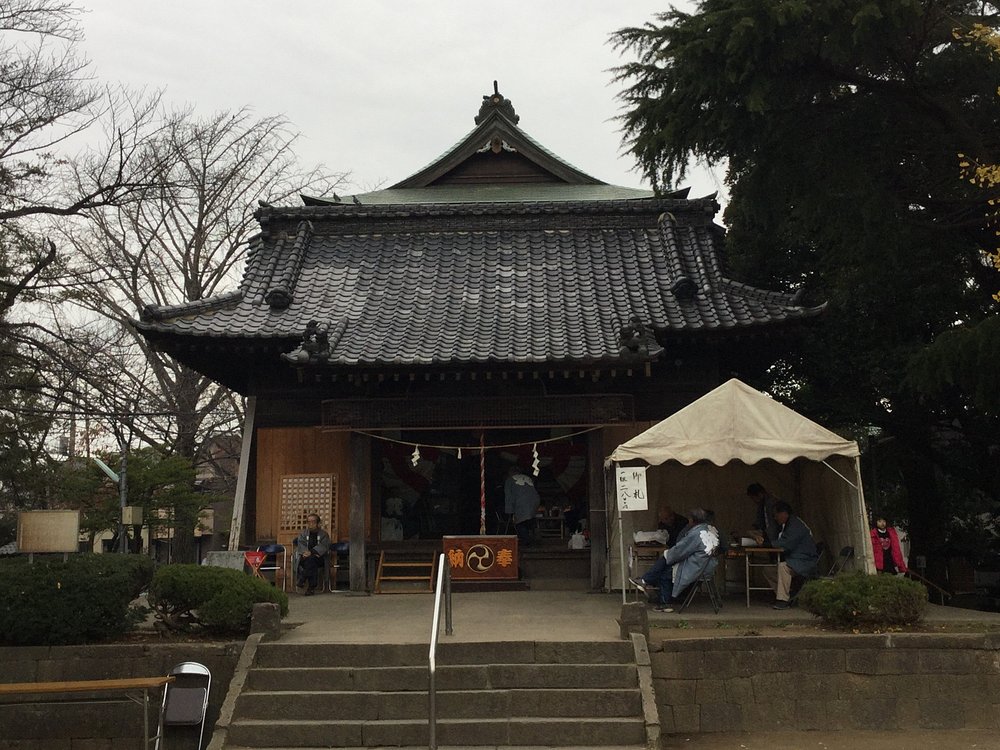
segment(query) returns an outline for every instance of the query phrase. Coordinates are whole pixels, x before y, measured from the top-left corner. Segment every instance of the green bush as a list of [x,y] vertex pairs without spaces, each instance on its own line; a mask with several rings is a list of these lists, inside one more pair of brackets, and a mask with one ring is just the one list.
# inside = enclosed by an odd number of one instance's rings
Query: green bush
[[64,645],[88,643],[116,638],[133,629],[144,618],[147,609],[132,603],[148,585],[153,575],[153,561],[146,556],[81,554],[70,556],[65,563],[59,558],[37,557],[31,565],[24,556],[0,561],[0,642],[4,645]]
[[920,583],[905,578],[887,575],[868,575],[863,572],[843,573],[834,579],[821,579],[808,582],[802,589],[798,599],[801,606],[808,611],[820,617],[826,624],[838,627],[865,629],[876,629],[914,624],[922,618],[927,602],[927,590]]
[[279,604],[281,616],[288,615],[288,599],[286,594],[260,578],[255,578],[236,570],[209,566],[176,564],[160,567],[153,578],[149,593],[149,601],[159,619],[172,629],[189,631],[201,629],[214,634],[246,634],[249,630],[253,604],[260,602],[271,602]]

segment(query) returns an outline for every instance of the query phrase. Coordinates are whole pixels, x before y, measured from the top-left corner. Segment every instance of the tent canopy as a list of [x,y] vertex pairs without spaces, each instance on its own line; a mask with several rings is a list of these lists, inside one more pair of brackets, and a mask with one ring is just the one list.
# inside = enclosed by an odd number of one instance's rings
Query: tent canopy
[[706,459],[719,467],[736,460],[752,465],[767,458],[785,465],[800,457],[820,462],[832,456],[857,457],[859,452],[856,442],[845,439],[736,379],[732,379],[617,448],[609,458],[616,462],[642,460],[653,466],[672,460],[688,466]]

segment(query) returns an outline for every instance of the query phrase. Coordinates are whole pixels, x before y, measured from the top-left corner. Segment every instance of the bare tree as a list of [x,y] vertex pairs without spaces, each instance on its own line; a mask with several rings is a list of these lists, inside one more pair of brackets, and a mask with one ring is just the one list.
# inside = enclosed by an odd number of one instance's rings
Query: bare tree
[[282,202],[304,190],[327,192],[344,179],[344,174],[330,174],[322,168],[303,171],[298,166],[293,150],[297,137],[283,117],[255,117],[247,108],[197,120],[189,111],[169,115],[159,135],[146,144],[145,163],[161,165],[154,185],[145,192],[142,200],[86,210],[87,222],[68,225],[63,234],[76,250],[62,298],[123,327],[150,365],[145,400],[151,413],[170,414],[168,418],[152,420],[139,432],[141,439],[194,459],[207,438],[218,431],[238,431],[242,402],[234,394],[151,348],[129,323],[142,306],[198,301],[236,286],[249,239],[258,230],[253,214],[258,201]]
[[[133,95],[96,85],[89,75],[89,63],[76,53],[81,34],[77,19],[80,10],[61,0],[0,0],[0,317],[45,280],[57,259],[56,245],[44,238],[48,228],[44,219],[77,215],[100,206],[126,201],[148,187],[155,165],[141,159],[141,144],[155,126],[158,96]],[[85,140],[89,145],[71,161],[66,155]]]

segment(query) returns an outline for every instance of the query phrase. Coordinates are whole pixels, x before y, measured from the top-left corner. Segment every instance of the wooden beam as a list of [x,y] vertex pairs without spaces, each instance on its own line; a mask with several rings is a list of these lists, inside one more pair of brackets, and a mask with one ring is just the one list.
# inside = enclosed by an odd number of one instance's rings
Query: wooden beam
[[251,450],[254,436],[255,424],[256,396],[251,396],[247,398],[237,482],[235,493],[228,549],[232,551],[238,550],[241,542],[247,483],[251,465]]
[[367,585],[366,562],[366,536],[365,523],[368,507],[367,489],[370,473],[370,439],[366,436],[351,432],[350,439],[351,466],[350,472],[349,539],[349,553],[350,587],[351,591],[360,592],[366,590]]

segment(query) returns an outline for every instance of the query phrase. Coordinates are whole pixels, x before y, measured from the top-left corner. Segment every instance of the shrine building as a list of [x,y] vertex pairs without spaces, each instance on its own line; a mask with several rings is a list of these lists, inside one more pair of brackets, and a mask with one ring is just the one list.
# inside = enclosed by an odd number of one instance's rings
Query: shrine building
[[[136,326],[155,347],[248,399],[230,548],[292,538],[304,525],[303,511],[316,506],[334,540],[349,543],[350,588],[371,588],[379,551],[441,548],[441,537],[507,533],[502,484],[512,463],[534,477],[542,502],[543,529],[555,549],[586,558],[591,589],[607,588],[609,536],[604,461],[617,445],[751,366],[765,367],[778,357],[790,334],[819,312],[787,294],[755,288],[726,277],[723,266],[724,230],[713,221],[719,209],[714,197],[688,198],[686,190],[663,195],[608,184],[567,163],[522,131],[514,106],[495,89],[484,98],[471,132],[423,169],[385,189],[351,196],[302,196],[303,206],[263,206],[255,213],[261,229],[252,241],[238,290],[183,305],[145,307]],[[568,523],[588,529],[589,549],[568,551]]]

